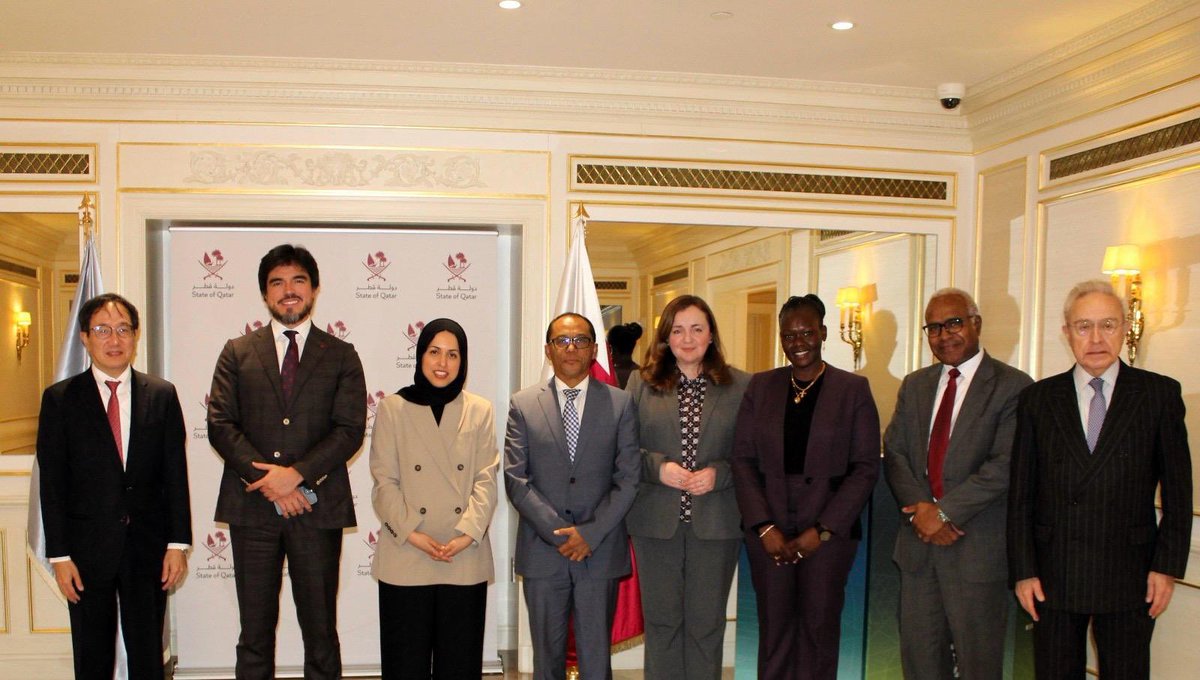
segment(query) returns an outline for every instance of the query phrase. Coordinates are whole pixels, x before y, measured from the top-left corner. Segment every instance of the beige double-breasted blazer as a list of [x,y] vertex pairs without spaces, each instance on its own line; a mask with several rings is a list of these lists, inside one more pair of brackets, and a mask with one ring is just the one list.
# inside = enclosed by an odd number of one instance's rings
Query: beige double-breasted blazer
[[[377,411],[370,454],[370,468],[373,478],[372,503],[381,525],[371,573],[379,580],[392,585],[472,584],[494,581],[493,559],[488,529],[497,504],[498,449],[495,438],[492,403],[465,391],[445,406],[440,425],[435,420],[430,407],[414,404],[395,394],[383,399]],[[447,563],[436,561],[406,541],[414,530],[427,534],[442,544],[463,533],[476,541]]]

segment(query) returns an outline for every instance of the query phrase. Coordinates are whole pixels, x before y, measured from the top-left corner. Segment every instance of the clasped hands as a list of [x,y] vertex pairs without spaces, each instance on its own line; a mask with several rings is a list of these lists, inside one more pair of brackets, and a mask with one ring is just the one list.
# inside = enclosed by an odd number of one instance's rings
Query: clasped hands
[[312,511],[312,506],[298,488],[304,480],[302,475],[291,467],[280,466],[266,463],[254,462],[251,464],[257,469],[266,471],[265,476],[245,487],[248,494],[259,490],[267,500],[278,504],[283,517],[288,518]]
[[453,562],[452,558],[474,542],[469,535],[461,534],[442,545],[427,534],[413,530],[406,540],[412,545],[428,555],[433,561],[446,562]]
[[945,521],[939,517],[939,508],[936,503],[923,501],[912,505],[902,507],[902,512],[911,515],[910,523],[915,533],[923,542],[941,546],[949,546],[966,534],[953,523]]
[[774,559],[777,566],[785,564],[795,564],[815,553],[822,545],[818,530],[814,527],[810,527],[791,539],[787,538],[783,532],[776,527],[772,527],[762,535],[761,539],[765,550]]
[[665,462],[660,469],[660,482],[669,487],[690,493],[694,496],[702,495],[713,490],[715,486],[716,472],[713,467],[706,467],[699,470],[691,471],[674,462]]

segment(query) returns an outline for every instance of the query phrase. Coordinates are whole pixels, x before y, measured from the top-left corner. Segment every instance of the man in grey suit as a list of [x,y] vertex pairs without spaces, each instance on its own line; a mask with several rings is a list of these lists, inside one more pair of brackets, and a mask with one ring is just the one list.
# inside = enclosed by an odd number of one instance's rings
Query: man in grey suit
[[217,361],[210,392],[208,430],[210,443],[225,462],[214,520],[229,523],[241,627],[235,668],[238,680],[267,680],[275,677],[274,656],[283,568],[285,556],[305,649],[304,678],[333,680],[341,677],[340,647],[336,626],[336,601],[343,528],[355,526],[355,514],[346,464],[363,443],[366,418],[366,394],[363,367],[353,346],[318,329],[310,319],[321,281],[316,261],[306,248],[280,244],[261,259],[258,274],[260,291],[273,320],[268,326],[227,342]]
[[933,355],[940,363],[915,371],[903,380],[894,414],[884,438],[886,478],[911,527],[898,533],[893,558],[901,570],[900,623],[901,659],[905,677],[917,680],[999,680],[1003,674],[1003,653],[1010,602],[1006,583],[1005,522],[1010,460],[1019,392],[1033,381],[1025,374],[980,351],[981,318],[977,305],[966,291],[949,288],[937,291],[926,306],[924,328]]
[[[1101,679],[1144,680],[1150,678],[1150,643],[1156,619],[1168,608],[1176,579],[1184,577],[1190,549],[1192,516],[1191,462],[1180,383],[1170,378],[1124,364],[1118,357],[1129,325],[1123,303],[1107,281],[1083,281],[1067,295],[1062,328],[1077,363],[1069,371],[1040,380],[1021,395],[1013,456],[1008,521],[1008,554],[1010,574],[1018,601],[1034,620],[1034,666],[1038,680],[1085,678],[1089,624],[1094,637]],[[1161,505],[1161,520],[1156,509],[1156,494]]]
[[611,678],[609,650],[618,579],[631,571],[628,540],[623,521],[636,496],[641,464],[635,408],[628,394],[589,378],[590,369],[596,355],[595,330],[587,318],[569,312],[553,319],[547,330],[545,352],[554,369],[554,378],[516,393],[511,399],[505,443],[505,484],[508,496],[520,516],[516,542],[515,569],[523,578],[534,652],[534,679],[565,679],[568,618],[574,613],[576,647],[582,679]]

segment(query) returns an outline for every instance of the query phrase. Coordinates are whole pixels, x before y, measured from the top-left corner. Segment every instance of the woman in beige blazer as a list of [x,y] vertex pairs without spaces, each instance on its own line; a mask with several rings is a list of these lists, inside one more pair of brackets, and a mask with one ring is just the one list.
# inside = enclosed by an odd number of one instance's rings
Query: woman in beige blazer
[[718,680],[721,676],[726,604],[739,553],[741,532],[730,467],[736,418],[749,375],[725,364],[714,316],[704,299],[688,295],[671,300],[664,309],[641,372],[633,373],[627,387],[637,408],[644,469],[635,502],[626,519],[627,531],[633,537],[642,597],[645,626],[645,674],[647,679]]
[[449,319],[437,319],[424,326],[417,343],[419,362],[413,384],[382,400],[377,412],[370,455],[373,506],[382,523],[372,571],[379,584],[382,678],[478,679],[481,675],[487,585],[495,580],[488,528],[497,503],[496,479],[499,457],[495,439],[492,403],[462,390],[467,374],[467,339],[461,326]]

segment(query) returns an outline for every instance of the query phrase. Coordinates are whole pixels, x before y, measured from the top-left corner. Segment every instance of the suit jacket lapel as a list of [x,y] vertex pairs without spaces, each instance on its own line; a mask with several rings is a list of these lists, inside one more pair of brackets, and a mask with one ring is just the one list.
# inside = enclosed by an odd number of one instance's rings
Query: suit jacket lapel
[[993,393],[996,374],[994,367],[990,362],[990,358],[985,355],[982,360],[969,386],[952,431],[947,451],[947,459],[954,450],[956,441],[960,442],[969,437],[973,424],[979,421]]
[[293,400],[303,391],[305,384],[314,373],[316,366],[320,363],[327,351],[330,343],[330,336],[319,329],[314,324],[310,330],[304,346],[292,393]]
[[1094,460],[1087,447],[1086,437],[1082,425],[1072,371],[1067,372],[1054,377],[1053,392],[1057,397],[1051,400],[1050,410],[1059,431],[1067,433],[1068,454],[1079,467],[1086,468],[1093,464]]
[[1119,440],[1120,434],[1128,428],[1131,420],[1135,418],[1145,397],[1145,393],[1142,382],[1137,374],[1122,362],[1111,400],[1106,414],[1095,450],[1090,453],[1091,467],[1080,481],[1079,487],[1083,487],[1105,463],[1109,461],[1118,448],[1114,443]]
[[547,384],[539,395],[538,400],[550,431],[557,447],[562,453],[561,459],[565,465],[570,465],[565,431],[558,403],[554,379],[552,376]]
[[463,414],[461,397],[445,405],[440,426],[434,418],[431,411],[421,407],[408,409],[409,414],[408,421],[415,431],[420,440],[427,442],[434,450],[430,452],[437,468],[450,484],[458,491],[457,475],[454,473],[453,444],[459,430],[459,422]]
[[279,360],[276,350],[275,341],[271,325],[268,324],[256,332],[252,343],[262,365],[265,376],[272,387],[279,404],[285,409],[287,405],[284,401],[280,376]]
[[111,464],[119,468],[121,464],[120,459],[107,417],[106,407],[100,395],[91,368],[75,377],[71,386],[72,399],[78,404],[78,414],[86,426],[94,432],[95,439],[98,443],[96,447],[97,455],[105,456]]
[[141,463],[144,456],[139,445],[137,436],[143,424],[149,416],[149,405],[148,382],[144,374],[131,370],[131,408],[130,431],[128,435],[128,444],[125,453],[125,469],[126,473],[134,469],[133,465]]
[[914,377],[916,417],[917,451],[914,462],[916,470],[923,471],[927,468],[927,461],[931,422],[933,417],[933,409],[942,368],[942,364],[936,364],[927,370]]

